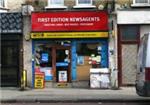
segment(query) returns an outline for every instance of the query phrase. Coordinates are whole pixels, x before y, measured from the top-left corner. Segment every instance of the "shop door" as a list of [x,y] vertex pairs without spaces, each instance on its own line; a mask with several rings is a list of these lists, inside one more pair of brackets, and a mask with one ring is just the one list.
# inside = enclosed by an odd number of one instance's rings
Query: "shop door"
[[60,46],[58,47],[56,47],[56,70],[55,68],[56,72],[56,82],[61,83],[65,83],[70,82],[70,71],[71,65],[70,67],[71,62],[70,53],[70,47]]
[[1,61],[2,65],[1,70],[1,86],[4,87],[8,86],[11,87],[17,87],[19,84],[19,43],[18,45],[19,41],[15,40],[2,40],[1,45],[2,46],[1,49]]
[[118,61],[119,77],[118,75],[119,79],[119,86],[131,86],[135,85],[136,75],[136,67],[137,55],[138,47],[140,40],[140,36],[139,31],[140,29],[138,25],[119,25],[119,29],[118,32],[119,30],[118,41]]

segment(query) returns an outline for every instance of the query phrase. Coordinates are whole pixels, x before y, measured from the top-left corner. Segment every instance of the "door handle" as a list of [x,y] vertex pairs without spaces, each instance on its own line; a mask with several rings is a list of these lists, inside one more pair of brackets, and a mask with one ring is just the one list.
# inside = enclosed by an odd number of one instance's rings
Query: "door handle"
[[144,71],[143,70],[140,66],[140,72]]

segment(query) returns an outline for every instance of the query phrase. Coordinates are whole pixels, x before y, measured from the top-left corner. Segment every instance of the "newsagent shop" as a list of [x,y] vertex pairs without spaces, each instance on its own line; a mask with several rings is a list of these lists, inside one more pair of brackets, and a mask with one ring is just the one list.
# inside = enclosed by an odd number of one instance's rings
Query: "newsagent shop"
[[[98,69],[102,68],[104,71],[109,73],[108,68],[109,63],[108,56],[108,15],[106,11],[55,11],[53,12],[33,12],[31,16],[32,32],[31,31],[32,45],[32,53],[34,60],[32,60],[32,73],[33,79],[32,81],[33,87],[38,88],[37,78],[37,74],[43,73],[44,82],[40,83],[44,86],[41,88],[50,87],[90,87],[90,73],[91,69]],[[106,76],[103,76],[105,81],[109,82],[109,74],[107,79]]]

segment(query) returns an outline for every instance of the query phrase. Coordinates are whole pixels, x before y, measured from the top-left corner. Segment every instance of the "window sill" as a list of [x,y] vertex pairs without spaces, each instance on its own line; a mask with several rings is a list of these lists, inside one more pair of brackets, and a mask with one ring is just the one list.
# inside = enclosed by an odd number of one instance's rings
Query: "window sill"
[[75,6],[72,7],[76,9],[81,8],[96,8],[96,6],[92,5],[77,5]]
[[0,7],[0,12],[8,12],[9,9],[8,9],[4,7]]
[[66,6],[56,6],[50,5],[52,6],[46,6],[45,9],[66,9],[68,7]]

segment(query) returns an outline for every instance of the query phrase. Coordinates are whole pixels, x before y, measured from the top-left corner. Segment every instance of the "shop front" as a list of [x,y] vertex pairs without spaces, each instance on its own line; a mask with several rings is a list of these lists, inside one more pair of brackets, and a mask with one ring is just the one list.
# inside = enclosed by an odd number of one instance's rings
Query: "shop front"
[[58,11],[56,12],[36,12],[32,13],[32,31],[31,35],[32,41],[32,50],[33,58],[32,62],[33,80],[33,86],[34,88],[35,76],[37,72],[43,72],[44,74],[45,87],[65,86],[65,87],[69,86],[76,87],[82,87],[79,82],[86,81],[85,85],[89,83],[90,68],[108,68],[108,16],[106,11],[71,11],[73,12],[67,11]]

